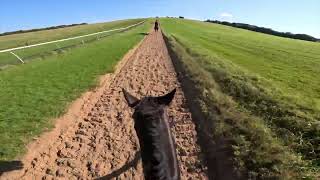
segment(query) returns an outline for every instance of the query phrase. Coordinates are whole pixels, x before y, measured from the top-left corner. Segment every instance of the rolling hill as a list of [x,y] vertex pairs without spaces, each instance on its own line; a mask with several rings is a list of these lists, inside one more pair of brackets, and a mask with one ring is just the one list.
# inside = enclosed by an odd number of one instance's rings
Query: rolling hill
[[[180,112],[182,119],[188,116],[188,128],[184,123],[176,131],[180,134],[178,139],[190,142],[182,127],[192,134],[195,130],[189,129],[195,125],[203,160],[210,170],[220,170],[215,166],[223,167],[231,159],[236,172],[248,179],[316,179],[320,177],[320,92],[320,43],[289,39],[222,25],[197,21],[173,18],[160,18],[160,26],[162,31],[182,89],[179,101],[188,103],[192,117]],[[25,153],[25,145],[45,131],[53,126],[52,120],[64,114],[69,104],[83,93],[96,86],[99,75],[112,72],[117,63],[127,51],[131,49],[147,35],[149,39],[137,56],[131,57],[133,67],[127,67],[115,84],[115,89],[121,89],[118,84],[125,81],[130,86],[130,81],[135,81],[134,88],[141,94],[147,94],[146,89],[158,94],[157,87],[169,89],[161,84],[155,85],[154,81],[159,80],[164,83],[175,74],[166,72],[167,65],[161,65],[162,75],[157,74],[159,64],[170,63],[161,34],[148,33],[154,20],[149,19],[144,24],[120,33],[113,33],[106,37],[36,59],[23,65],[11,66],[0,71],[0,103],[0,118],[0,162],[16,159]],[[13,47],[91,33],[102,30],[124,27],[142,21],[140,19],[90,25],[84,25],[65,28],[10,35],[0,37],[0,49]],[[114,120],[113,126],[123,126],[123,131],[131,138],[132,132],[125,128],[128,123],[122,123],[121,112],[113,112],[108,108],[112,117],[108,118]],[[26,57],[34,53],[52,51],[57,45],[51,45],[28,51],[17,51],[18,54]],[[123,103],[118,97],[108,97],[110,93],[106,91],[105,101],[113,108],[111,98],[118,102],[119,110],[122,111]],[[179,142],[178,154],[184,162],[184,167],[188,167],[188,159],[185,158],[184,143]],[[194,174],[203,170],[200,160]],[[96,126],[97,131],[106,132],[100,126]],[[117,145],[135,144],[121,141]],[[183,102],[176,112],[186,107]],[[170,82],[172,86],[180,86],[177,82]],[[0,54],[0,63],[6,64]],[[185,169],[184,174],[194,173]],[[158,64],[154,59],[165,61]],[[206,174],[212,177],[215,173],[210,172]],[[53,157],[51,164],[57,165]],[[69,46],[62,43],[57,46]],[[118,91],[109,90],[118,95]],[[93,128],[85,127],[88,131]],[[96,125],[100,122],[91,122]],[[221,170],[230,173],[227,169]],[[184,92],[185,99],[181,97]],[[142,68],[141,72],[136,70]]]
[[238,169],[242,170],[249,178],[294,178],[319,177],[319,170],[320,104],[320,47],[319,43],[283,38],[217,24],[188,20],[166,18],[160,20],[167,39],[168,45],[177,68],[181,76],[181,80],[194,84],[186,88],[195,98],[193,105],[202,111],[204,117],[211,122],[211,126],[205,121],[206,127],[200,131],[211,132],[213,143],[220,142],[221,138],[226,140],[226,144],[231,143],[234,153],[234,159],[237,164]]

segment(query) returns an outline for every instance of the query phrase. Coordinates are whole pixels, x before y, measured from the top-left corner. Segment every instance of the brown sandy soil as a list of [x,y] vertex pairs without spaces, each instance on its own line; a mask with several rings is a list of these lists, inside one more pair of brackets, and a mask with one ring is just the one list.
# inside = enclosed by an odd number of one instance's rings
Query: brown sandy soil
[[170,118],[173,122],[172,131],[176,140],[182,179],[207,179],[206,169],[200,161],[200,149],[196,141],[196,131],[186,104],[184,94],[179,83],[161,33],[151,32],[139,46],[122,60],[114,75],[109,75],[96,91],[86,95],[75,103],[64,117],[57,121],[58,126],[51,132],[45,134],[29,147],[29,151],[23,160],[24,168],[18,171],[4,174],[0,179],[93,179],[97,178],[108,179],[143,179],[143,175],[138,142],[133,125],[132,112],[124,100],[121,88],[125,88],[131,93],[139,97],[147,95],[158,96],[164,94],[176,87],[177,91],[175,98],[168,111]]

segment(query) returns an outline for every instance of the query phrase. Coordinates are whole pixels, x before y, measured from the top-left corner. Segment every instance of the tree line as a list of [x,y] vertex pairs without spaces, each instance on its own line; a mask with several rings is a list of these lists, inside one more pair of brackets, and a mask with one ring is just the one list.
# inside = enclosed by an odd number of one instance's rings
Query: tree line
[[1,33],[0,36],[2,36],[16,34],[31,32],[33,32],[45,30],[49,30],[63,28],[82,25],[87,25],[87,23],[80,23],[78,24],[63,25],[53,26],[49,27],[41,28],[26,30],[20,30],[9,32]]
[[253,25],[242,23],[232,23],[224,21],[210,20],[206,20],[206,22],[214,23],[219,24],[225,25],[238,28],[244,29],[257,32],[273,35],[283,37],[294,39],[304,40],[309,41],[315,42],[319,42],[320,40],[312,36],[305,34],[295,34],[288,32],[279,32],[269,28],[261,27]]

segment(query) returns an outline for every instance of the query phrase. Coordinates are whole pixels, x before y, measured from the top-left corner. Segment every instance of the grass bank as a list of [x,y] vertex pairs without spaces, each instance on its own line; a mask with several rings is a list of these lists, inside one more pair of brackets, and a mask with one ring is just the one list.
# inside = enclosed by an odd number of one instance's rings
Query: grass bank
[[117,34],[71,50],[65,53],[51,56],[42,61],[36,61],[23,65],[10,68],[6,70],[0,71],[0,117],[0,160],[11,160],[24,152],[25,145],[34,137],[53,125],[52,119],[59,117],[64,113],[68,104],[77,98],[84,92],[93,87],[97,84],[97,77],[103,74],[113,72],[113,68],[126,52],[139,42],[143,37],[142,33],[146,33],[150,27],[150,23],[146,23],[140,26],[123,33]]
[[102,23],[82,25],[76,26],[57,29],[47,30],[38,31],[19,34],[15,34],[3,36],[0,37],[0,50],[5,49],[13,48],[21,46],[29,45],[43,42],[51,41],[61,39],[93,33],[101,31],[123,27],[127,27],[128,26],[142,21],[142,19],[132,19],[130,20],[125,20]]
[[203,126],[197,131],[202,131],[206,126],[206,133],[212,137],[213,144],[222,139],[226,141],[225,145],[232,147],[234,166],[242,175],[252,179],[257,178],[273,178],[280,179],[305,178],[316,179],[319,175],[319,140],[320,135],[319,118],[320,111],[318,106],[320,85],[317,76],[320,63],[319,55],[320,45],[315,43],[286,39],[223,26],[188,20],[162,19],[161,23],[166,35],[169,39],[169,46],[176,55],[178,63],[182,65],[185,76],[193,82],[200,109],[207,122],[211,120],[211,129],[207,129],[209,125]]
[[[15,47],[28,45],[55,40],[77,36],[102,31],[126,27],[137,23],[143,21],[143,19],[132,19],[130,20],[126,20],[95,24],[77,26],[58,29],[33,32],[3,36],[0,37],[0,50],[2,46],[5,49],[11,47]],[[92,42],[99,39],[100,37],[104,37],[113,35],[117,33],[121,33],[121,31],[115,31],[113,32],[104,33],[97,36],[82,37],[84,38],[71,40],[50,44],[30,48],[17,50],[13,52],[23,59],[23,61],[28,62],[32,60],[41,60],[46,59],[49,55],[60,53],[66,50],[71,48],[80,46],[84,44]],[[6,68],[11,65],[22,64],[19,60],[9,52],[0,53],[0,70]]]

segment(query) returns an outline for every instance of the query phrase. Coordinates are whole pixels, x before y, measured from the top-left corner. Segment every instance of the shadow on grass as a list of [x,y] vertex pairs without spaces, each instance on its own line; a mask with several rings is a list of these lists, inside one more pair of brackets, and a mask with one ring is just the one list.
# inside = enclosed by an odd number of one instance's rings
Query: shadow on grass
[[150,34],[148,33],[137,33],[140,35],[146,36]]
[[117,170],[116,170],[111,173],[107,175],[96,179],[97,180],[110,180],[114,178],[116,178],[122,174],[130,169],[130,168],[135,167],[137,166],[140,159],[141,158],[140,151],[138,152],[136,152],[134,159],[129,162],[128,162],[123,166]]
[[7,172],[21,169],[23,168],[23,163],[20,161],[0,161],[0,177],[3,173]]

